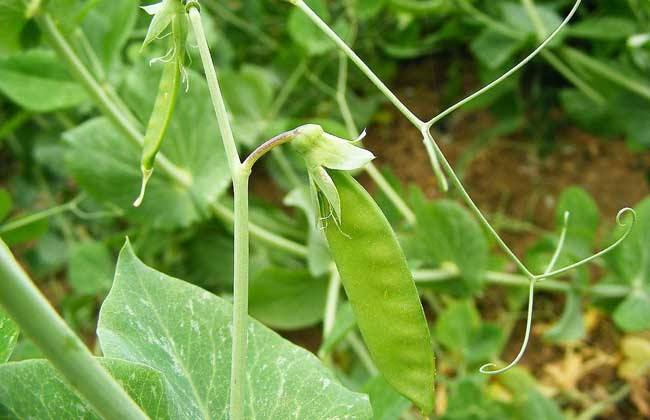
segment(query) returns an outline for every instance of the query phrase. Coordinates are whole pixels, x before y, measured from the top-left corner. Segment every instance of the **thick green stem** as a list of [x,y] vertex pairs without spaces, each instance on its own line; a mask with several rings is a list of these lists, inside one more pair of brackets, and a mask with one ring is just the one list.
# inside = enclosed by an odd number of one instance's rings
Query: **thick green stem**
[[[67,65],[71,73],[83,86],[94,102],[107,117],[123,132],[130,141],[139,147],[143,145],[144,139],[138,127],[133,124],[133,119],[125,115],[96,80],[77,55],[49,15],[45,14],[40,14],[35,17],[39,27],[59,56]],[[158,155],[157,163],[163,173],[186,188],[192,184],[191,174],[185,170],[174,165],[164,156]]]
[[246,382],[248,344],[247,340],[249,255],[248,182],[251,167],[241,164],[226,108],[219,84],[216,72],[207,43],[197,2],[188,3],[188,13],[198,46],[211,98],[232,176],[234,199],[234,256],[232,354],[230,390],[230,420],[243,420]]
[[0,239],[0,302],[8,314],[60,372],[67,381],[96,412],[100,416],[106,419],[148,419],[148,417],[123,389],[97,361],[81,341],[60,317],[18,264],[8,247]]
[[246,383],[248,343],[247,339],[248,325],[248,287],[249,265],[248,186],[249,172],[240,171],[233,181],[235,215],[234,228],[234,276],[233,317],[230,392],[230,420],[244,420],[244,407]]

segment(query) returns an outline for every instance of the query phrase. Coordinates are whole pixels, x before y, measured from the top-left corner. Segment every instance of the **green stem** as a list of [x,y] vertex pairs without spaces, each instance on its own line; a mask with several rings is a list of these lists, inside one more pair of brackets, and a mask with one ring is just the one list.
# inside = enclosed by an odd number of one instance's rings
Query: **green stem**
[[79,196],[71,201],[36,213],[10,221],[0,226],[0,235],[23,227],[58,214],[73,210],[77,208],[78,203],[82,200],[83,196]]
[[608,80],[615,83],[624,88],[638,95],[650,100],[650,86],[642,82],[626,76],[614,69],[598,60],[592,58],[578,50],[570,47],[564,47],[561,52],[568,60],[582,66]]
[[248,297],[249,261],[248,189],[249,172],[242,171],[233,181],[235,215],[234,226],[234,268],[233,321],[230,390],[230,420],[243,420],[245,411],[244,407],[246,383],[248,343],[247,339],[248,325]]
[[336,319],[336,315],[341,285],[341,280],[336,266],[332,266],[330,278],[328,286],[327,296],[323,322],[323,341],[327,338],[333,330]]
[[[52,19],[48,14],[38,14],[35,19],[39,27],[59,56],[64,60],[73,76],[80,82],[97,106],[126,136],[131,142],[139,147],[143,145],[144,139],[137,126],[133,124],[133,119],[125,115],[119,106],[115,104],[79,58]],[[162,172],[181,185],[187,188],[192,184],[191,174],[185,170],[176,166],[164,156],[158,155],[157,162]]]
[[540,54],[545,60],[578,89],[584,93],[588,97],[596,103],[603,106],[606,102],[606,99],[596,90],[587,83],[558,57],[550,50],[545,50]]
[[197,2],[190,2],[187,7],[190,20],[198,46],[211,98],[232,176],[234,200],[234,268],[233,291],[233,321],[229,411],[231,420],[244,420],[244,408],[246,381],[248,342],[247,338],[248,308],[249,254],[249,220],[248,197],[248,183],[250,172],[250,166],[242,165],[239,156],[215,69],[205,35]]
[[0,143],[6,138],[17,130],[21,126],[31,118],[32,114],[28,111],[20,110],[15,114],[5,121],[0,126]]
[[75,334],[60,317],[18,264],[8,247],[0,239],[0,302],[9,315],[61,373],[72,387],[86,400],[99,416],[108,419],[148,419],[148,417],[123,389],[98,362]]
[[[336,100],[350,137],[355,138],[359,136],[359,131],[352,115],[346,95],[348,74],[348,63],[347,58],[342,51],[339,57],[339,72],[336,93]],[[364,167],[365,171],[396,208],[402,215],[409,225],[414,225],[416,222],[416,216],[406,203],[385,178],[372,162]]]

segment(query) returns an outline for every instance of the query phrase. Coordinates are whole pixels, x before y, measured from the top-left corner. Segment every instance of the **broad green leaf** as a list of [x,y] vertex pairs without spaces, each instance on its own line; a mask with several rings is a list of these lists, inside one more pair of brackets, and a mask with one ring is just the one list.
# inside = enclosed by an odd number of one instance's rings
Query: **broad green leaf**
[[513,58],[524,44],[524,40],[514,39],[489,29],[485,29],[478,37],[474,38],[470,45],[470,48],[475,57],[484,65],[491,69],[498,69],[505,65],[509,60]]
[[42,50],[30,50],[25,52],[21,52],[4,59],[0,60],[0,92],[17,104],[26,109],[37,112],[46,112],[73,107],[83,102],[87,97],[85,91],[74,81],[70,78],[64,65],[53,52]]
[[373,420],[392,420],[400,418],[403,413],[411,406],[411,402],[407,399],[395,391],[389,383],[381,376],[376,376],[365,384],[363,391],[367,393],[369,397],[373,412]]
[[139,8],[140,1],[132,0],[112,0],[108,1],[99,1],[97,5],[90,11],[84,20],[83,25],[83,29],[100,61],[105,71],[110,71],[115,65],[118,60],[122,50],[129,38],[134,26]]
[[327,291],[327,282],[322,278],[313,278],[307,271],[299,271],[277,268],[269,268],[257,274],[251,281],[249,299],[249,311],[252,316],[274,329],[291,330],[313,326],[322,320],[323,316]]
[[417,224],[414,236],[407,241],[408,249],[412,250],[412,254],[407,251],[408,256],[425,262],[428,266],[435,267],[447,263],[453,263],[460,271],[462,279],[448,285],[452,292],[463,294],[475,292],[480,288],[487,262],[488,252],[487,242],[483,232],[477,223],[464,208],[454,202],[443,200],[432,202],[427,202],[420,198],[413,204],[417,219]]
[[[155,271],[139,261],[128,244],[122,250],[118,261],[114,285],[101,309],[98,332],[102,350],[109,357],[114,357],[154,366],[163,373],[170,384],[174,401],[181,413],[178,418],[199,419],[225,419],[228,411],[228,401],[231,353],[232,306],[225,301],[197,287]],[[353,393],[342,387],[315,356],[283,339],[251,318],[249,326],[248,380],[245,418],[250,419],[291,419],[371,418],[371,410],[366,396]]]
[[11,211],[13,207],[13,201],[8,191],[4,188],[0,188],[0,223],[8,216]]
[[[643,201],[635,207],[637,214],[637,222],[629,236],[618,248],[613,251],[607,261],[610,268],[616,276],[619,283],[626,284],[632,288],[630,293],[615,310],[613,319],[622,330],[632,332],[650,329],[650,312],[648,308],[650,304],[650,198]],[[620,227],[615,235],[619,235],[624,228]]]
[[19,330],[16,324],[10,319],[8,317],[0,307],[0,364],[1,364],[7,361],[11,355],[15,346],[19,334]]
[[16,52],[21,48],[20,36],[26,22],[25,15],[25,2],[12,0],[0,0],[0,57]]
[[89,240],[72,245],[70,253],[70,257],[68,270],[68,280],[75,291],[82,294],[95,295],[99,295],[108,291],[112,283],[113,267],[112,257],[109,250],[103,243],[95,241]]
[[581,296],[573,291],[566,293],[566,300],[564,309],[560,320],[550,329],[545,334],[545,338],[554,342],[567,342],[577,341],[583,339],[586,333],[583,318]]
[[[323,34],[321,30],[314,25],[305,15],[302,11],[296,7],[291,10],[288,21],[288,30],[290,35],[294,42],[304,48],[308,55],[321,55],[335,47],[332,41]],[[306,0],[306,2],[323,21],[330,22],[330,15],[326,4],[324,0]]]
[[[209,213],[208,205],[224,192],[230,182],[230,176],[205,82],[196,73],[190,72],[189,77],[190,90],[180,94],[173,119],[162,147],[162,154],[179,167],[192,173],[192,185],[189,190],[176,183],[157,164],[142,206],[136,209],[131,205],[139,193],[141,178],[139,164],[141,149],[127,140],[108,120],[101,118],[92,120],[64,134],[69,147],[66,159],[69,170],[83,188],[99,202],[111,203],[123,209],[129,218],[163,228],[189,225]],[[127,84],[126,99],[142,120],[148,119],[157,90],[159,72],[142,66],[130,74]]]
[[485,376],[471,375],[465,375],[457,378],[449,383],[448,407],[442,419],[447,420],[486,420],[511,418],[505,415],[501,406],[489,398],[485,388]]
[[566,34],[573,37],[602,41],[610,41],[623,40],[630,36],[635,34],[637,27],[634,21],[624,18],[612,16],[599,16],[583,19],[576,23],[569,26],[566,30]]
[[[16,362],[0,365],[0,406],[4,405],[16,418],[43,419],[100,419],[84,401],[79,398],[47,360],[31,360],[22,362]],[[168,397],[167,384],[163,375],[152,368],[139,364],[122,360],[99,358],[100,362],[152,419],[163,419],[176,418],[173,405]]]

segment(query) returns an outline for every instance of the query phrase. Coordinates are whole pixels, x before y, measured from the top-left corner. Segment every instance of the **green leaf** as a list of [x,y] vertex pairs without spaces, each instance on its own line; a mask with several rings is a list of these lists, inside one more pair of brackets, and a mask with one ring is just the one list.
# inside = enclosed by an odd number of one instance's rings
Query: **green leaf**
[[[3,241],[5,241],[8,246],[13,246],[38,239],[47,233],[49,226],[48,219],[38,219],[40,220],[7,230],[3,231],[0,235]],[[10,220],[7,223],[14,221]]]
[[632,20],[620,17],[612,16],[600,16],[596,17],[590,17],[582,20],[568,27],[565,32],[569,36],[591,40],[606,41],[610,41],[623,40],[636,33],[637,27],[636,23]]
[[373,412],[373,420],[392,420],[400,418],[403,413],[411,406],[411,402],[407,399],[396,392],[392,386],[390,386],[382,376],[376,376],[366,383],[363,389],[369,396]]
[[594,246],[596,232],[600,222],[600,213],[597,205],[593,198],[584,189],[577,187],[571,187],[564,190],[560,196],[556,209],[555,216],[557,229],[561,229],[564,223],[564,215],[566,211],[570,212],[570,216],[567,230],[565,248],[569,252],[579,259],[586,257],[590,254]]
[[580,340],[584,338],[586,334],[582,312],[582,307],[581,296],[573,291],[566,293],[566,301],[562,316],[558,322],[550,329],[545,333],[544,337],[553,342],[571,342]]
[[[634,332],[650,329],[650,312],[648,308],[650,301],[650,198],[647,198],[636,206],[637,222],[629,236],[619,247],[614,250],[606,261],[617,278],[617,282],[625,284],[632,288],[630,293],[615,310],[613,318],[618,327],[625,331]],[[617,238],[624,228],[620,227],[614,234]]]
[[141,2],[134,0],[112,0],[110,1],[100,1],[88,14],[84,20],[83,25],[83,30],[90,42],[94,50],[98,56],[105,71],[110,71],[119,60],[123,48],[129,39],[133,29],[138,11],[138,6]]
[[[224,300],[188,283],[169,277],[146,266],[134,255],[128,243],[122,251],[118,261],[114,285],[101,310],[98,331],[102,351],[109,357],[114,357],[154,366],[163,373],[170,384],[173,398],[181,413],[180,418],[196,419],[224,418],[227,408],[231,355],[232,306]],[[370,418],[371,410],[366,396],[350,392],[341,386],[332,375],[313,355],[283,339],[251,318],[249,326],[248,380],[245,418],[262,416],[266,419],[291,419],[295,418],[324,419],[340,417]]]
[[[308,55],[321,55],[335,47],[332,41],[324,35],[320,29],[316,27],[302,11],[295,7],[290,12],[288,23],[288,31],[293,41],[305,49]],[[326,3],[322,0],[307,0],[306,2],[323,21],[330,22],[330,15]]]
[[475,57],[484,65],[491,69],[497,69],[503,66],[514,57],[524,44],[524,40],[513,39],[495,31],[486,28],[479,36],[473,39],[470,48]]
[[471,301],[454,302],[442,312],[436,321],[434,332],[437,340],[448,349],[469,363],[476,363],[488,360],[498,352],[503,343],[503,333],[497,326],[482,322],[478,312]]
[[[189,78],[190,92],[180,95],[175,113],[161,151],[172,162],[192,175],[192,185],[189,190],[171,180],[157,165],[147,191],[147,196],[140,208],[134,209],[132,204],[140,189],[141,176],[139,165],[141,149],[131,143],[104,118],[95,119],[65,133],[64,137],[69,146],[66,159],[69,170],[84,190],[99,202],[111,203],[123,209],[127,217],[143,223],[150,223],[157,227],[170,229],[179,226],[187,226],[209,213],[208,205],[224,192],[230,182],[230,175],[205,83],[201,77],[190,71]],[[127,81],[126,99],[142,120],[148,119],[157,89],[158,80],[148,68],[141,67],[132,73]]]
[[[534,24],[528,15],[524,6],[520,4],[512,2],[499,3],[504,18],[507,23],[521,32],[531,34],[536,34],[536,29]],[[563,20],[554,10],[546,6],[535,6],[538,14],[544,26],[545,31],[544,36],[548,36],[560,25]],[[556,39],[551,44],[556,45],[561,41],[557,41],[563,36],[561,32]]]
[[274,329],[291,330],[313,326],[322,320],[324,311],[328,283],[321,278],[313,278],[307,271],[298,271],[279,268],[269,268],[257,274],[250,284],[249,305],[249,311],[252,316]]
[[68,277],[70,284],[76,292],[89,295],[99,295],[108,291],[112,285],[113,267],[112,256],[108,249],[103,243],[90,240],[72,245],[70,253]]
[[26,22],[25,13],[25,2],[12,0],[0,0],[0,57],[19,51],[21,46],[20,37]]
[[[16,418],[44,419],[100,419],[84,401],[79,398],[47,360],[31,360],[22,362],[16,362],[0,365],[0,405],[5,405]],[[125,389],[138,405],[153,419],[181,418],[174,415],[172,402],[168,397],[166,380],[161,373],[149,367],[128,361],[99,358],[100,362]]]
[[413,252],[406,255],[424,261],[431,266],[439,266],[445,263],[453,263],[460,271],[462,279],[450,284],[451,291],[458,294],[465,294],[477,291],[481,286],[484,271],[486,267],[488,255],[488,245],[483,232],[478,224],[464,208],[454,202],[443,200],[432,202],[427,202],[420,198],[414,201],[414,209],[417,219],[417,224],[414,236],[407,241],[408,248]]
[[10,319],[8,317],[0,307],[0,364],[4,363],[8,360],[12,353],[17,341],[19,333],[19,330],[16,324]]
[[87,98],[86,93],[77,83],[70,78],[64,65],[53,52],[42,50],[30,50],[25,52],[21,52],[4,59],[0,60],[0,92],[25,109],[37,112],[48,112],[77,106]]
[[0,188],[0,221],[4,220],[8,216],[11,211],[13,207],[13,201],[11,196],[7,190],[3,188]]
[[260,136],[264,134],[269,122],[267,120],[278,83],[274,75],[263,68],[251,65],[245,65],[237,72],[232,71],[221,73],[220,78],[220,83],[225,101],[231,116],[235,137],[237,141],[249,147],[256,147],[260,142]]

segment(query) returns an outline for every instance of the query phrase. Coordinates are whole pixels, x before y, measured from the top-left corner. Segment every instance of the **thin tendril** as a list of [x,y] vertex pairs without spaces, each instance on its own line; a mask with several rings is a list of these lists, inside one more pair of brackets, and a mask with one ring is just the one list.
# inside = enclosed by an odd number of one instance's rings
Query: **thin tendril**
[[[496,375],[508,371],[519,363],[525,353],[530,337],[533,316],[534,298],[534,290],[538,279],[531,279],[529,287],[528,306],[525,335],[519,353],[511,363],[500,369],[494,370],[490,370],[491,368],[496,367],[496,364],[490,363],[484,365],[478,370],[482,373],[490,375]],[[568,228],[568,224],[570,216],[570,212],[566,211],[564,215],[563,227],[561,233],[557,246],[545,272],[546,273],[551,271],[557,262],[564,246]]]
[[[636,211],[631,208],[624,208],[617,213],[616,221],[619,226],[627,228],[625,232],[618,240],[608,247],[601,251],[576,263],[570,265],[557,270],[545,273],[541,275],[535,276],[535,280],[541,280],[547,278],[553,277],[581,266],[610,252],[623,242],[628,237],[637,221]],[[631,223],[624,222],[622,218],[625,213],[630,213],[632,217]]]
[[464,105],[479,96],[485,93],[495,87],[523,67],[543,50],[569,22],[577,11],[582,0],[576,0],[575,4],[565,19],[535,50],[515,66],[498,78],[478,91],[443,111],[426,123],[426,127],[430,128],[438,121]]

